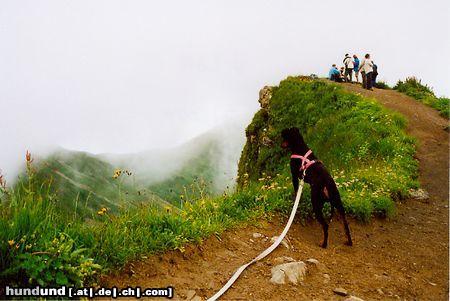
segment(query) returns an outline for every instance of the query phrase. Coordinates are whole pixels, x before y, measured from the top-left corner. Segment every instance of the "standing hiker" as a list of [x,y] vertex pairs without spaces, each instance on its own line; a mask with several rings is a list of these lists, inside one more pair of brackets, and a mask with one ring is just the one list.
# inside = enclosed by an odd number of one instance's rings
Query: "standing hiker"
[[372,84],[373,63],[370,58],[370,54],[366,54],[364,59],[362,61],[360,67],[361,72],[363,76],[363,86],[364,88],[369,90],[373,90],[372,85]]
[[355,76],[357,84],[359,81],[359,68],[360,62],[357,56],[356,55],[355,53],[353,56],[354,61],[353,61]]
[[352,74],[354,66],[353,61],[350,55],[349,54],[345,54],[345,57],[343,61],[345,68],[345,72],[344,74],[345,80],[351,83],[352,81]]

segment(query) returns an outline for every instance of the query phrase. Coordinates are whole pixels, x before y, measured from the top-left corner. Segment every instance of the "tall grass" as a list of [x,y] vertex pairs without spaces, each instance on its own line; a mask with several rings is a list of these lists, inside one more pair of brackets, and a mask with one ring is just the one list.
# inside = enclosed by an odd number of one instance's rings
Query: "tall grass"
[[204,238],[213,234],[218,235],[227,228],[278,210],[286,210],[287,189],[276,193],[254,184],[248,186],[246,190],[229,195],[225,194],[218,197],[211,197],[205,194],[201,184],[197,185],[199,198],[190,193],[182,199],[182,211],[170,205],[162,211],[160,206],[153,205],[130,207],[113,214],[106,208],[99,208],[97,215],[90,218],[81,218],[74,213],[69,215],[58,206],[48,186],[43,185],[41,189],[35,190],[35,174],[30,156],[27,162],[27,174],[20,186],[10,190],[2,190],[2,200],[0,210],[0,250],[2,254],[0,264],[0,281],[2,285],[31,285],[56,286],[70,284],[78,286],[95,283],[96,277],[100,271],[104,272],[123,266],[126,262],[137,259],[141,256],[173,249],[184,250],[184,245],[188,242],[199,242]]
[[434,93],[431,87],[425,84],[422,84],[421,80],[414,77],[409,77],[404,81],[399,80],[394,87],[394,89],[418,100],[425,104],[434,108],[438,110],[441,114],[443,116],[450,118],[450,99],[443,97],[438,98]]

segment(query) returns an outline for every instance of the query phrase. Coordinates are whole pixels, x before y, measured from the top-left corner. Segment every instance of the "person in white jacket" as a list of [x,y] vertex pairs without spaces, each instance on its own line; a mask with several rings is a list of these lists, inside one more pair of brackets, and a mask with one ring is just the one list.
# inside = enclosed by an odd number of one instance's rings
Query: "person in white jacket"
[[352,81],[352,74],[354,66],[352,57],[348,54],[345,54],[345,57],[343,61],[345,68],[345,79],[346,81],[351,83]]
[[360,65],[360,69],[363,79],[363,88],[370,89],[368,90],[373,90],[372,85],[372,77],[373,67],[373,63],[370,57],[370,54],[366,54]]

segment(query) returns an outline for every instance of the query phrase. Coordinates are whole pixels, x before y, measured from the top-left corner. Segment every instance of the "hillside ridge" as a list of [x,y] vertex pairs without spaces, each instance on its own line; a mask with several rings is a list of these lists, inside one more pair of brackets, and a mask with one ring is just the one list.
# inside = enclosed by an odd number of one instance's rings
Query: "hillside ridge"
[[[293,247],[290,251],[280,246],[265,260],[250,267],[224,296],[221,300],[342,300],[331,291],[336,287],[343,287],[351,294],[367,300],[394,300],[399,299],[448,300],[448,164],[441,164],[448,161],[448,134],[443,130],[448,122],[435,111],[412,99],[396,92],[377,89],[373,92],[365,91],[356,85],[343,84],[344,88],[355,93],[363,94],[403,114],[408,120],[407,131],[418,139],[419,179],[423,188],[430,192],[430,199],[423,201],[408,199],[398,203],[396,214],[389,219],[374,219],[369,225],[352,220],[351,225],[356,244],[351,248],[343,246],[340,241],[341,231],[339,223],[331,223],[331,248],[324,250],[317,246],[321,230],[317,223],[309,221],[304,227],[297,220],[287,235]],[[154,287],[174,286],[177,300],[184,300],[193,293],[203,299],[212,296],[228,279],[237,267],[251,259],[262,251],[269,243],[254,238],[253,233],[258,232],[267,237],[279,235],[286,221],[284,217],[257,220],[253,225],[227,231],[218,238],[213,236],[199,245],[189,245],[184,252],[172,251],[133,263],[117,276],[110,275],[102,279],[103,285]],[[301,286],[287,285],[278,286],[270,283],[270,269],[275,258],[281,256],[290,256],[297,260],[318,259],[320,263],[319,268],[310,272]]]

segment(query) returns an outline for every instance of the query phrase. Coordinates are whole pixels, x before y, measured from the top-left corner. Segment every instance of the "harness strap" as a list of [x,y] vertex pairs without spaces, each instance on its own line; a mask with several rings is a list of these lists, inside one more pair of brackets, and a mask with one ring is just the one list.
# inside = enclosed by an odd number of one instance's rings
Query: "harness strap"
[[302,165],[301,163],[300,171],[307,171],[305,170],[318,161],[314,160],[309,160],[308,157],[312,152],[313,151],[309,150],[308,151],[304,156],[293,154],[292,153],[291,158],[300,159],[302,160]]

